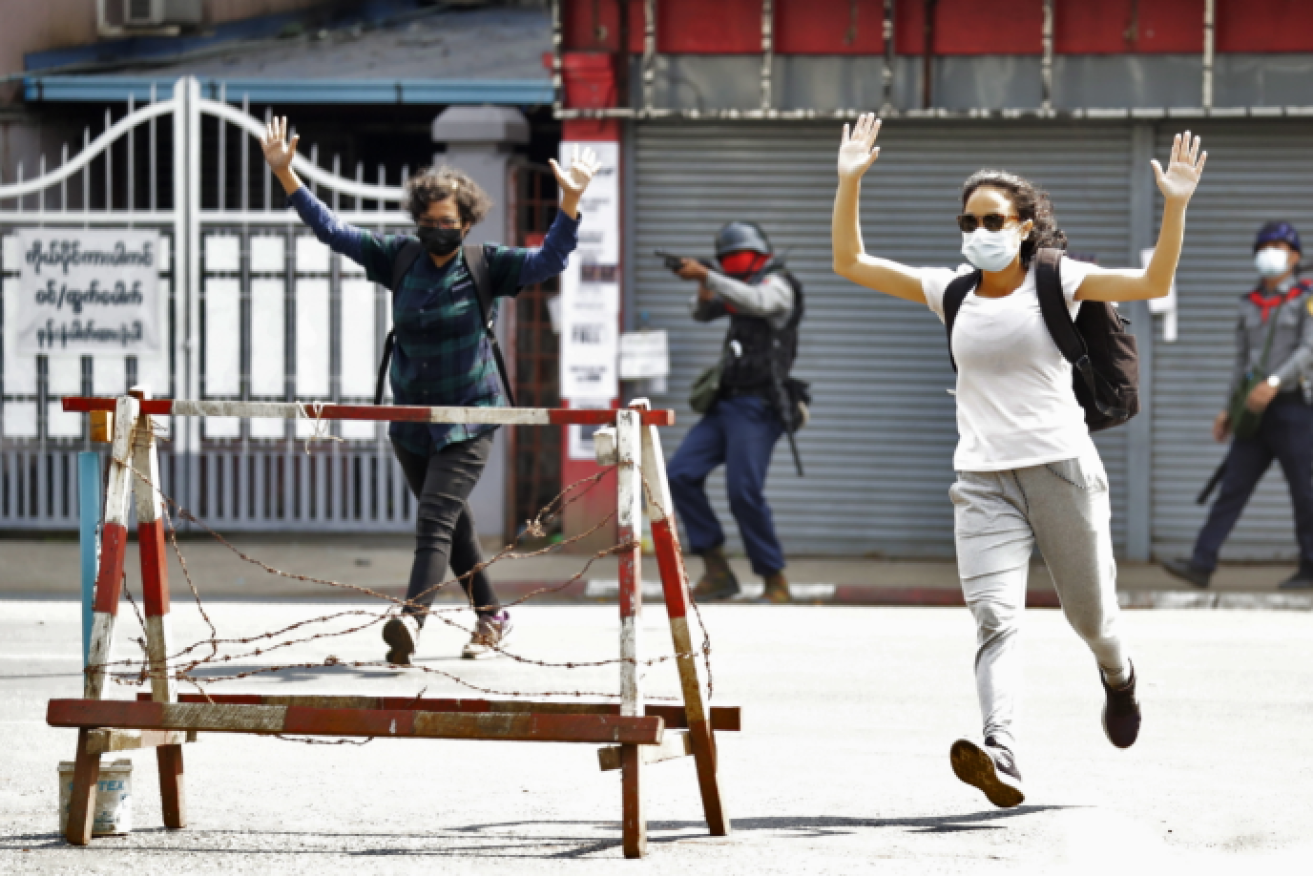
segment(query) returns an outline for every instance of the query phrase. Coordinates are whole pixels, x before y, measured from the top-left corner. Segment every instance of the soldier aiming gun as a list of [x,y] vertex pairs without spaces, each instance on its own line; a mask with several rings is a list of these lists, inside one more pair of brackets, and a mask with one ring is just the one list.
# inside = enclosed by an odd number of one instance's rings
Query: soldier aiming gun
[[754,223],[730,222],[715,237],[716,264],[655,251],[681,279],[698,283],[698,291],[691,303],[692,318],[702,323],[728,316],[730,324],[719,362],[698,378],[690,403],[703,417],[688,434],[671,461],[668,474],[677,511],[688,533],[690,551],[703,557],[705,570],[693,593],[701,600],[728,599],[741,591],[723,551],[724,534],[705,493],[705,480],[714,468],[724,463],[729,501],[754,571],[765,580],[764,600],[783,603],[791,599],[784,573],[785,560],[763,491],[773,449],[782,433],[788,436],[799,474],[803,472],[792,433],[805,422],[806,385],[789,377],[797,352],[798,328],[804,313],[803,288],[776,257],[765,233]]

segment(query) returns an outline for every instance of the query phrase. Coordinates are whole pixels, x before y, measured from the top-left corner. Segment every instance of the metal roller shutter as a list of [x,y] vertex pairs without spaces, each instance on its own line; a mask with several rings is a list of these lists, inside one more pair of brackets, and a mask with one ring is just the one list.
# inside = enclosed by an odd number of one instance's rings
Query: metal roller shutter
[[[670,331],[672,367],[668,393],[653,400],[679,410],[680,427],[670,434],[670,452],[695,419],[684,399],[692,379],[716,356],[726,326],[693,324],[687,311],[692,288],[670,275],[650,253],[657,247],[692,255],[708,255],[715,230],[735,218],[760,221],[806,287],[808,312],[796,374],[813,383],[813,423],[798,436],[808,476],[797,478],[784,440],[778,447],[768,491],[786,552],[798,555],[950,556],[952,552],[951,457],[957,439],[952,398],[945,391],[954,384],[942,326],[928,310],[853,285],[835,275],[830,268],[830,220],[840,125],[783,124],[689,125],[652,123],[638,126],[635,153],[636,297],[639,322]],[[959,265],[958,192],[964,178],[979,167],[1003,167],[1033,178],[1051,192],[1074,251],[1096,254],[1104,265],[1127,264],[1130,130],[1121,124],[896,123],[887,125],[881,137],[883,157],[868,175],[864,195],[864,236],[869,251],[914,265]],[[1113,484],[1116,543],[1124,545],[1125,455],[1124,430],[1098,439]],[[708,486],[734,548],[738,542],[719,473]]]
[[[1159,558],[1187,555],[1208,510],[1194,504],[1194,497],[1225,454],[1225,447],[1210,440],[1211,422],[1224,404],[1234,355],[1234,332],[1239,298],[1257,282],[1252,260],[1252,239],[1263,221],[1285,218],[1313,237],[1313,152],[1308,149],[1313,123],[1245,123],[1198,125],[1209,155],[1204,180],[1190,207],[1183,255],[1178,275],[1180,341],[1155,345],[1155,384],[1153,494],[1154,552]],[[1280,468],[1275,464],[1258,488],[1222,555],[1230,559],[1293,559],[1296,555],[1290,499]],[[1159,126],[1155,153],[1164,162],[1177,127]]]

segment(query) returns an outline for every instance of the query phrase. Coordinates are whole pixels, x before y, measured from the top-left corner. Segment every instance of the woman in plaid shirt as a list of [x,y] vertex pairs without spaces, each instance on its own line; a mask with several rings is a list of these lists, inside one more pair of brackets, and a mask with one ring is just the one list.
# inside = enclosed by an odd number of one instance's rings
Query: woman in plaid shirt
[[[270,122],[261,143],[265,158],[300,216],[321,242],[364,267],[371,281],[392,288],[395,345],[390,374],[394,400],[400,404],[432,406],[504,406],[508,404],[481,317],[475,287],[461,248],[465,235],[492,207],[488,196],[465,173],[446,167],[422,171],[406,183],[407,207],[418,225],[417,236],[425,251],[393,287],[394,264],[413,237],[375,234],[342,222],[302,184],[291,168],[298,138],[287,139],[287,120],[283,117]],[[389,432],[394,451],[418,503],[416,549],[404,610],[383,627],[390,663],[409,664],[423,624],[449,562],[459,577],[479,620],[462,656],[470,659],[493,656],[511,630],[509,613],[502,609],[485,571],[464,577],[484,561],[467,500],[489,459],[495,425],[392,423]],[[529,249],[488,244],[484,248],[493,299],[516,296],[520,289],[559,275],[577,244],[579,199],[600,167],[592,150],[583,150],[565,168],[550,162],[562,191],[560,209],[540,249]]]

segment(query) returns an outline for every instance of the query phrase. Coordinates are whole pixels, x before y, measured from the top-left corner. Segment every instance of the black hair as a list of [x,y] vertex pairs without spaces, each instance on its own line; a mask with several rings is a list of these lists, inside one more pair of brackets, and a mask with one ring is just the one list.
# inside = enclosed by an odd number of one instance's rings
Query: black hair
[[470,228],[485,217],[493,205],[492,200],[476,182],[463,172],[454,168],[443,166],[435,168],[426,168],[418,172],[405,183],[405,198],[404,205],[417,223],[430,204],[454,198],[462,223]]
[[1020,257],[1023,267],[1029,267],[1037,250],[1041,248],[1054,248],[1062,250],[1067,249],[1067,236],[1057,225],[1049,195],[1025,178],[1006,171],[983,169],[974,173],[963,183],[962,202],[964,208],[971,195],[979,188],[985,187],[998,189],[1008,194],[1015,210],[1023,223],[1028,220],[1034,222],[1031,234],[1021,243]]

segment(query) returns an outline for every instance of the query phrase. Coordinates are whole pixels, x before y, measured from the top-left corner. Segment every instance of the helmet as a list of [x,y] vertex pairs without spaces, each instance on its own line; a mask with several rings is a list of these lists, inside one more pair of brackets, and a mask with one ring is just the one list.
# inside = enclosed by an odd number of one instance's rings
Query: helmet
[[726,224],[717,232],[714,242],[715,256],[719,258],[729,253],[748,250],[767,255],[773,254],[773,249],[764,231],[756,223],[748,222],[734,221]]
[[1299,236],[1293,225],[1284,221],[1275,221],[1264,224],[1257,234],[1254,245],[1254,253],[1268,244],[1282,242],[1287,244],[1295,251],[1302,254]]

